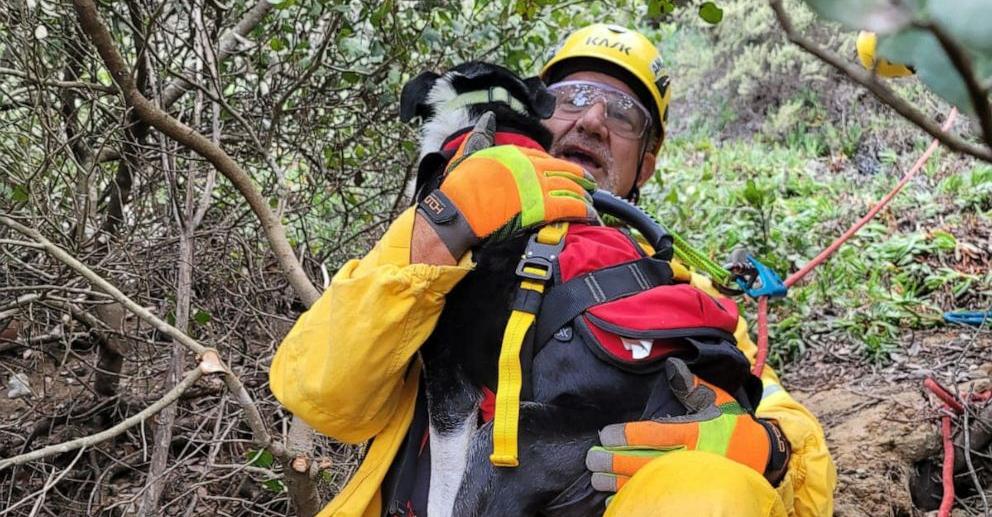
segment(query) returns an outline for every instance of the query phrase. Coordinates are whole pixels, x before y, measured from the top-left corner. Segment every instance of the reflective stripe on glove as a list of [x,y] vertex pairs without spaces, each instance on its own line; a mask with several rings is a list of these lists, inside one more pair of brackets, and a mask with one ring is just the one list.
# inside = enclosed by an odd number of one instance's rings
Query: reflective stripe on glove
[[725,391],[694,376],[680,359],[670,358],[666,364],[666,370],[673,393],[687,409],[687,415],[606,426],[600,433],[601,446],[593,447],[587,452],[586,467],[593,472],[591,481],[594,488],[603,491],[617,491],[643,466],[665,453],[677,450],[695,450],[715,453],[748,466],[762,474],[774,485],[785,475],[790,450],[788,442],[774,423],[755,418],[745,410]]
[[418,208],[454,257],[458,259],[471,247],[487,239],[504,239],[518,230],[540,226],[552,222],[565,220],[594,221],[596,217],[590,194],[596,187],[594,179],[580,167],[564,160],[554,158],[542,151],[505,145],[482,149],[464,158],[451,169],[439,188],[427,196],[419,203]]

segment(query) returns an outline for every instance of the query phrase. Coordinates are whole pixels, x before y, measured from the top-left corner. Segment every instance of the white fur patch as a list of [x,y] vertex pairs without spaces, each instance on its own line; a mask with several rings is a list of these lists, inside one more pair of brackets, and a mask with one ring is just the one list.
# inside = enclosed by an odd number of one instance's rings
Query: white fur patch
[[431,462],[431,468],[427,515],[431,517],[447,517],[452,515],[455,499],[467,467],[468,453],[471,438],[477,427],[477,416],[474,412],[449,434],[441,435],[431,426],[429,434]]
[[425,123],[422,129],[421,147],[420,158],[429,153],[439,151],[445,139],[458,130],[472,124],[467,107],[463,107],[452,110],[445,110],[444,105],[458,96],[459,92],[455,90],[451,83],[452,79],[459,74],[452,72],[448,72],[438,79],[433,86],[427,96],[426,103],[434,108],[435,116]]

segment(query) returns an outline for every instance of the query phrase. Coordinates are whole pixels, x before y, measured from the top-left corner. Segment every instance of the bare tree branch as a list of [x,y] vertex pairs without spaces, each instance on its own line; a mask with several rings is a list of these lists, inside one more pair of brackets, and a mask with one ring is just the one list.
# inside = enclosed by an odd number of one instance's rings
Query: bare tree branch
[[889,106],[907,120],[937,139],[950,150],[992,163],[992,149],[971,143],[960,137],[943,131],[939,124],[917,109],[879,81],[874,73],[854,64],[848,62],[836,54],[821,47],[796,31],[780,0],[769,0],[769,4],[788,39],[806,51],[844,74],[847,78],[871,91],[880,101]]
[[[273,8],[274,4],[268,0],[259,0],[250,10],[246,12],[236,25],[224,34],[219,41],[216,61],[220,62],[224,60],[234,52],[240,40],[244,38],[262,21],[269,11]],[[185,79],[185,73],[178,78],[172,81],[164,88],[158,104],[162,109],[166,109],[174,103],[187,91],[192,87],[192,83]]]
[[111,296],[129,310],[150,324],[157,330],[179,342],[200,356],[211,350],[156,316],[147,309],[133,301],[114,286],[77,260],[77,259],[49,241],[36,230],[21,224],[5,216],[0,216],[0,223],[13,229],[22,234],[35,240],[42,249],[55,258],[67,265],[89,281],[97,288]]
[[[239,41],[245,38],[265,17],[275,5],[267,0],[259,0],[251,9],[246,12],[234,27],[223,34],[218,43],[217,62],[222,61],[235,52]],[[193,74],[190,69],[180,74],[165,87],[157,103],[163,110],[167,110],[188,91],[195,85],[186,76]],[[100,152],[94,161],[97,164],[122,158],[117,149],[106,148]]]
[[[74,270],[158,330],[192,350],[201,358],[200,369],[205,373],[224,372],[224,382],[244,411],[255,442],[265,447],[288,466],[299,458],[290,456],[283,446],[273,442],[257,407],[244,385],[222,361],[215,350],[204,346],[184,333],[158,318],[145,308],[140,306],[109,283],[70,255],[47,240],[36,230],[25,226],[5,216],[0,216],[0,223],[36,240],[45,251]],[[6,464],[0,462],[0,469]],[[176,396],[181,395],[181,390]]]
[[66,442],[57,444],[6,459],[0,460],[0,470],[51,456],[94,445],[119,435],[128,429],[145,421],[176,400],[205,373],[201,367],[188,371],[182,381],[169,391],[160,399],[143,410],[125,419],[116,425],[101,432]]
[[971,59],[966,51],[946,33],[944,29],[937,24],[930,22],[923,22],[914,24],[920,28],[930,31],[936,38],[965,83],[976,116],[982,129],[985,144],[992,150],[992,109],[990,109],[989,98],[980,84],[975,74]]
[[82,81],[73,81],[55,80],[47,79],[43,80],[34,77],[25,72],[16,69],[4,68],[0,67],[0,77],[7,75],[21,78],[31,83],[62,88],[69,88],[96,91],[108,94],[116,94],[118,90],[116,86],[108,86],[101,84]]
[[258,192],[249,176],[224,150],[193,129],[172,117],[154,105],[139,92],[125,62],[116,49],[109,32],[100,19],[92,0],[73,0],[80,24],[97,49],[113,78],[120,88],[128,104],[134,108],[140,118],[166,135],[189,148],[210,162],[222,174],[230,180],[246,200],[260,221],[275,255],[293,288],[308,307],[319,298],[319,291],[310,283],[285,235],[285,229],[269,208],[267,200]]
[[[55,470],[53,469],[52,474],[41,489],[25,497],[20,501],[11,505],[2,511],[0,511],[0,515],[5,515],[30,500],[38,495],[39,499],[33,507],[31,515],[35,516],[40,509],[40,506],[44,499],[47,492],[52,488],[66,475],[71,471],[73,467],[82,455],[85,449],[81,449],[74,458],[62,471],[58,476],[55,476]],[[0,464],[0,470],[4,467]]]

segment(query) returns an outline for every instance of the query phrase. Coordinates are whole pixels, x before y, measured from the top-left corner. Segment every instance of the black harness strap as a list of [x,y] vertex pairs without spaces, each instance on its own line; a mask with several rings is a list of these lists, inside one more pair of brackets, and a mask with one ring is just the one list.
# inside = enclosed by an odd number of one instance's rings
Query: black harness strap
[[582,275],[561,284],[553,286],[545,295],[537,321],[534,341],[538,347],[549,341],[560,328],[580,315],[584,311],[593,306],[642,292],[661,285],[673,284],[673,275],[670,264],[666,261],[650,257],[646,257]]

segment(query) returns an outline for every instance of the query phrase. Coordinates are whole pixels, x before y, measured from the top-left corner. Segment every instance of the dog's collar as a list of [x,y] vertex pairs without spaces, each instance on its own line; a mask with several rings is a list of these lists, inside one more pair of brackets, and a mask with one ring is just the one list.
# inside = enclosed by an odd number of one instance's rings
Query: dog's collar
[[[512,131],[502,130],[498,130],[494,135],[494,145],[513,145],[540,150],[545,150],[537,141],[521,133]],[[456,151],[471,131],[471,127],[459,131],[447,139],[442,145],[442,151],[452,153]]]
[[446,102],[444,106],[446,111],[461,108],[472,105],[485,103],[502,102],[507,104],[515,111],[527,117],[528,111],[525,105],[516,98],[512,96],[508,90],[502,87],[495,86],[485,90],[479,90],[463,93]]

